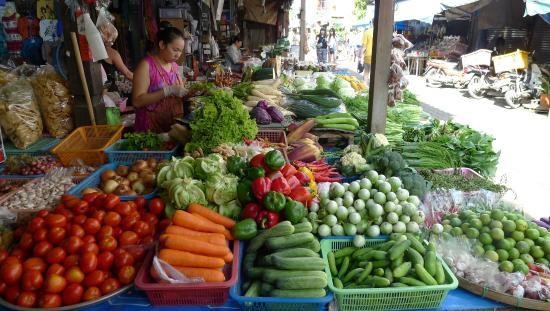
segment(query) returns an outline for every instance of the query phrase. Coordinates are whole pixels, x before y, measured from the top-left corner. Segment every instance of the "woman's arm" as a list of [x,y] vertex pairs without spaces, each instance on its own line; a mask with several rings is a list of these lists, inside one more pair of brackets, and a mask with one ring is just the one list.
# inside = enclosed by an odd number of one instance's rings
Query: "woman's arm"
[[134,73],[135,79],[133,79],[132,96],[132,103],[134,107],[138,108],[146,106],[157,102],[163,99],[165,96],[163,89],[150,93],[148,93],[149,84],[150,84],[149,68],[148,63],[143,59],[138,65]]
[[107,48],[108,55],[116,69],[122,73],[127,79],[132,80],[133,80],[133,74],[127,67],[123,61],[119,53],[119,52],[112,48]]

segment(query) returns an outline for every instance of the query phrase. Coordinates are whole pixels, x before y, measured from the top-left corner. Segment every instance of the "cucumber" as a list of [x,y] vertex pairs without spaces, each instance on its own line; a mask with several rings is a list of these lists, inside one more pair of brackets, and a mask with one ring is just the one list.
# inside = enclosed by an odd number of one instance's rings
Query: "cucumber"
[[436,266],[436,271],[434,277],[434,278],[439,285],[445,284],[446,280],[445,279],[445,274],[443,266],[441,262],[439,261],[437,261]]
[[382,268],[375,268],[373,272],[374,275],[379,276],[384,276],[385,270]]
[[437,281],[432,277],[424,267],[418,264],[417,264],[415,265],[414,266],[416,275],[418,276],[420,280],[428,285],[438,285]]
[[262,267],[257,267],[257,266],[252,268],[248,271],[247,276],[252,279],[261,279],[264,272],[265,269]]
[[326,296],[326,292],[325,289],[291,289],[293,290],[287,289],[275,289],[270,292],[270,296],[274,297],[293,298],[318,298]]
[[411,277],[401,277],[400,279],[399,277],[399,282],[410,286],[425,286],[427,285],[423,282]]
[[434,276],[436,271],[437,258],[435,252],[436,251],[428,250],[425,255],[424,258],[424,264],[423,266],[428,273],[432,276]]
[[316,238],[312,233],[308,232],[303,232],[301,233],[294,233],[290,235],[277,237],[272,237],[268,238],[265,242],[268,249],[275,250],[295,247],[312,241]]
[[384,271],[384,277],[390,281],[390,285],[392,283],[394,278],[393,275],[392,269],[390,267],[386,267]]
[[387,255],[387,252],[385,251],[378,250],[374,250],[370,253],[371,255],[372,256],[368,259],[380,260],[385,259]]
[[393,276],[396,278],[400,278],[406,276],[409,272],[412,266],[411,262],[406,261],[395,268],[394,268],[393,272]]
[[313,227],[311,223],[308,221],[304,222],[302,222],[300,223],[294,224],[294,233],[311,232],[313,231]]
[[350,263],[350,258],[351,257],[347,256],[345,257],[344,257],[343,261],[338,271],[338,277],[342,279],[346,273],[349,267]]
[[408,287],[408,285],[403,283],[397,282],[393,282],[391,285],[391,287]]
[[263,273],[261,277],[263,282],[274,283],[280,278],[289,277],[298,277],[315,276],[322,277],[327,275],[324,271],[315,271],[293,270],[283,270],[271,268],[265,268]]
[[257,236],[250,240],[249,245],[247,249],[247,253],[251,253],[256,252],[260,249],[268,238],[273,237],[278,237],[290,235],[294,232],[294,226],[288,221],[283,221],[269,229],[264,230],[260,232]]
[[320,256],[319,254],[307,248],[291,248],[287,249],[284,249],[271,254],[265,256],[264,258],[267,258],[267,262],[271,264],[271,260],[273,256],[278,255],[276,256],[287,257],[314,257],[319,258]]
[[325,265],[322,258],[304,257],[295,257],[291,258],[283,257],[276,255],[272,257],[271,261],[276,268],[287,270],[293,270],[310,271],[308,270],[319,271],[324,270]]
[[326,89],[325,88],[321,89],[308,89],[300,90],[299,89],[298,94],[303,95],[318,95],[323,96],[334,97],[339,98],[339,95],[337,93],[330,89]]
[[337,277],[333,277],[333,283],[334,287],[341,289],[345,288],[344,287],[344,286],[341,280]]
[[351,281],[359,274],[365,269],[362,268],[355,268],[347,273],[342,280],[343,283],[345,284]]
[[[352,259],[357,260],[363,256],[367,253],[372,250],[372,248],[366,247],[364,248],[357,248],[352,254]],[[362,260],[364,260],[363,258]]]
[[422,243],[417,237],[410,233],[406,233],[407,238],[411,241],[411,247],[417,251],[422,255],[424,255],[426,251],[426,249]]
[[408,257],[411,261],[413,265],[416,264],[424,265],[424,259],[420,253],[413,248],[408,248],[406,251],[406,253]]
[[372,272],[373,268],[372,262],[368,262],[365,267],[363,271],[361,272],[357,278],[357,283],[361,284],[362,283],[363,283],[370,274]]
[[352,246],[347,246],[349,247],[346,247],[336,250],[334,253],[336,259],[342,257],[344,257],[352,255],[357,248]]
[[383,251],[387,251],[397,242],[393,240],[389,240],[389,241],[383,243],[377,246],[376,249]]
[[375,268],[384,268],[390,265],[390,261],[386,259],[384,259],[380,260],[372,261],[374,269]]
[[303,248],[307,248],[317,253],[319,253],[321,248],[320,243],[317,239],[313,239],[313,240],[297,246],[296,247]]
[[301,95],[300,97],[309,101],[323,108],[336,108],[340,106],[343,102],[339,98],[329,97],[318,95]]
[[246,291],[244,295],[246,297],[256,297],[260,296],[260,290],[262,282],[258,280],[255,281],[254,280]]
[[315,289],[324,288],[328,285],[326,275],[325,277],[313,276],[309,276],[305,277],[302,276],[298,277],[293,277],[281,278],[276,281],[276,288],[281,289]]
[[340,118],[320,119],[316,119],[316,123],[322,126],[323,127],[329,127],[330,125],[341,124],[354,125],[352,126],[358,127],[359,125],[358,121],[354,118],[352,117],[348,117],[350,118]]
[[335,254],[331,251],[329,251],[327,255],[327,257],[329,268],[331,275],[336,276],[338,273],[336,265],[336,261],[334,255]]
[[375,287],[387,287],[391,284],[390,280],[384,277],[378,276],[373,276],[371,277],[366,279],[365,282],[365,283],[369,285],[373,285]]
[[250,274],[250,272],[254,267],[254,263],[256,259],[257,253],[247,253],[244,257],[243,259],[242,268],[244,270],[244,274],[249,277],[252,278]]
[[393,261],[392,260],[391,265],[392,269],[394,269],[401,265],[404,261],[404,256],[401,256],[399,257]]
[[261,296],[266,296],[270,295],[271,291],[275,288],[274,287],[272,284],[264,282],[262,282],[260,288],[260,292]]
[[390,260],[394,260],[400,256],[402,256],[406,249],[410,247],[412,241],[408,240],[402,240],[393,245],[389,251],[389,258]]

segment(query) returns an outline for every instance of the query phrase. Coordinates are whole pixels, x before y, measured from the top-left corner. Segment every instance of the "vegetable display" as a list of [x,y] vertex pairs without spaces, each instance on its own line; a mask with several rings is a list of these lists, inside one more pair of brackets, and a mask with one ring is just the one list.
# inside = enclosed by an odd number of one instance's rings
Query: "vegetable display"
[[61,167],[61,162],[55,158],[51,156],[39,156],[35,157],[27,155],[14,156],[10,156],[5,162],[3,174],[24,175],[39,175],[44,174],[57,167]]
[[143,133],[138,132],[134,133],[128,133],[124,134],[124,140],[120,144],[120,150],[133,151],[165,150],[169,150],[174,148],[174,143],[169,141],[165,142],[163,140],[159,135],[151,132],[145,132]]
[[355,131],[359,126],[358,121],[351,114],[347,113],[332,113],[325,115],[316,117],[315,119],[316,123],[316,127],[332,129],[336,130]]
[[118,165],[115,170],[107,169],[101,173],[99,189],[93,188],[87,188],[83,190],[83,193],[91,192],[100,190],[108,194],[112,193],[117,195],[132,196],[151,193],[155,186],[155,173],[157,166],[157,160],[153,158],[145,160],[141,159],[136,161],[131,165]]

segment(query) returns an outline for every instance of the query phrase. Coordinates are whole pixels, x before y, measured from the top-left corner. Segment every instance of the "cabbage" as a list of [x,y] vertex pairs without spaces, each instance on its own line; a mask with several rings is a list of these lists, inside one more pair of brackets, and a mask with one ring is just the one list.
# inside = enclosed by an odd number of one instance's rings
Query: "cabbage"
[[218,205],[222,205],[227,203],[237,198],[237,189],[238,179],[235,175],[229,174],[224,175],[220,174],[216,174],[209,177],[205,184],[205,191],[206,199],[210,202],[212,202]]
[[353,98],[357,95],[356,94],[354,89],[350,87],[345,87],[340,89],[339,89],[335,92],[342,98]]
[[204,187],[203,183],[199,180],[188,178],[183,179],[177,178],[170,181],[165,182],[162,186],[168,190],[168,196],[173,204],[174,202],[175,208],[182,209],[187,208],[188,204],[192,203],[207,204],[207,201],[204,192]]
[[316,80],[317,85],[322,85],[320,84],[326,85],[330,85],[330,81],[326,76],[322,75],[321,75],[317,77]]
[[239,220],[241,212],[241,208],[237,200],[234,200],[218,206],[217,205],[214,209],[215,211],[224,216],[231,218],[235,220]]
[[296,79],[295,77],[294,83],[293,83],[295,87],[299,87],[305,84],[306,82],[304,78],[298,77]]
[[205,157],[199,158],[195,160],[194,171],[196,178],[203,180],[207,180],[211,176],[219,174],[224,174],[226,171],[226,164],[222,156],[216,153],[212,153]]
[[331,85],[331,89],[335,91],[337,91],[344,88],[351,88],[351,84],[347,81],[339,77],[338,77],[336,78],[335,78]]

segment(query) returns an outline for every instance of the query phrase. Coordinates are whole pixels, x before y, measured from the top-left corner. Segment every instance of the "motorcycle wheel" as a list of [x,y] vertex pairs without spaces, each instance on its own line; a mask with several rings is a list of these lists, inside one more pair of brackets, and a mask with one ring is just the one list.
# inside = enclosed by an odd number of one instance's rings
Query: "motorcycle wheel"
[[516,91],[516,90],[515,86],[511,85],[509,90],[505,92],[504,97],[507,104],[507,105],[513,109],[518,109],[521,105],[521,98]]
[[471,97],[476,99],[480,99],[484,97],[484,91],[480,87],[484,84],[483,83],[480,76],[474,76],[467,85],[468,93]]
[[427,86],[431,87],[435,87],[437,88],[442,86],[442,84],[441,83],[437,81],[436,77],[440,75],[439,70],[435,68],[432,68],[425,73],[425,81]]

